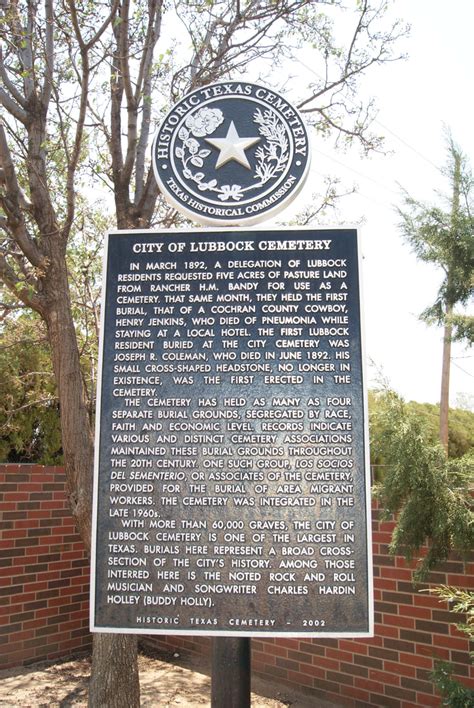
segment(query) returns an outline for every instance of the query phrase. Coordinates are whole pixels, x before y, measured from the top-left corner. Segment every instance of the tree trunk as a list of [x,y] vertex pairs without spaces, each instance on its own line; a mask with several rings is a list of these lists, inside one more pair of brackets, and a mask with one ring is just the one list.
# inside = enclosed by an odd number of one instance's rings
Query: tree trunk
[[[46,321],[60,405],[62,440],[65,463],[67,486],[71,507],[80,534],[89,552],[91,543],[92,490],[94,450],[94,441],[80,367],[80,361],[74,324],[72,318],[66,267],[60,253],[55,252],[51,259],[52,266],[44,281],[45,301],[44,317]],[[97,708],[139,708],[139,684],[137,664],[137,641],[134,635],[102,634],[94,636],[92,673],[88,705]],[[50,244],[53,252],[61,248],[60,244]]]
[[[453,329],[452,324],[453,304],[457,301],[453,292],[453,271],[454,263],[448,262],[447,267],[447,276],[444,326],[442,372],[440,402],[440,441],[448,455],[449,427],[449,402],[450,380],[451,349],[452,333]],[[453,189],[451,207],[451,240],[455,240],[459,214],[460,204],[461,174],[461,156],[456,150],[453,154],[454,161],[453,172]]]
[[90,417],[80,367],[80,360],[75,329],[72,315],[65,258],[60,242],[51,242],[49,250],[49,258],[51,265],[43,282],[44,304],[44,317],[47,327],[53,367],[59,397],[62,442],[65,464],[67,486],[71,508],[79,531],[88,551],[90,550],[94,448],[94,443]]
[[140,703],[139,678],[137,664],[137,639],[135,635],[106,634],[95,634],[93,641],[93,660],[88,704],[89,708],[139,708]]
[[440,412],[440,441],[448,455],[449,425],[449,402],[450,380],[451,347],[452,333],[452,327],[450,320],[452,313],[452,308],[448,308],[446,315],[447,319],[444,329],[443,344],[442,374],[441,379]]

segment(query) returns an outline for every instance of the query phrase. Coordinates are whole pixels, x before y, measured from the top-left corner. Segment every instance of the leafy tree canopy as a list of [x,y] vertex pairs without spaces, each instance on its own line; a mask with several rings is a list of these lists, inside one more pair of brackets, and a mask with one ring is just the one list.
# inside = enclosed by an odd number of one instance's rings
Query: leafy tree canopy
[[404,199],[404,207],[398,210],[402,235],[417,257],[421,260],[439,267],[444,274],[434,303],[426,308],[421,316],[426,322],[439,325],[448,324],[453,325],[453,338],[464,339],[469,343],[473,342],[472,332],[473,324],[472,317],[453,312],[454,307],[467,305],[474,295],[474,228],[473,195],[474,180],[466,157],[448,135],[448,161],[444,172],[450,183],[452,192],[449,197],[438,196],[438,201],[442,204],[431,204],[420,202],[406,193]]
[[[430,442],[423,419],[407,407],[403,400],[393,392],[384,391],[372,419],[376,434],[372,434],[372,447],[375,456],[381,455],[386,463],[385,474],[375,491],[385,518],[397,517],[397,524],[390,547],[391,552],[403,555],[410,560],[417,558],[416,579],[421,580],[438,563],[446,559],[452,549],[464,554],[470,552],[474,543],[474,518],[470,488],[474,478],[474,457],[472,453],[459,458],[448,459],[442,445]],[[427,546],[426,554],[419,557],[420,549]]]
[[[450,458],[458,458],[474,451],[474,412],[459,407],[450,409],[449,446],[448,454]],[[379,478],[383,475],[384,467],[386,463],[386,457],[384,450],[382,431],[380,427],[381,418],[379,412],[386,404],[386,398],[392,395],[390,391],[382,391],[370,390],[369,395],[370,429],[372,443],[371,450],[371,461],[374,466]],[[404,403],[405,410],[415,418],[419,420],[423,428],[426,441],[433,445],[438,442],[439,404],[421,403],[414,401]]]
[[5,462],[35,462],[43,464],[57,464],[62,462],[62,456],[59,409],[55,383],[51,365],[51,358],[44,327],[39,317],[24,313],[18,317],[10,317],[2,324],[2,344],[0,348],[0,461]]
[[[45,323],[35,312],[21,306],[5,291],[2,303],[3,317],[0,327],[0,462],[59,464],[63,462],[60,425],[60,409]],[[91,422],[94,416],[99,322],[102,236],[110,226],[110,221],[79,198],[78,218],[69,244],[67,256],[72,309],[81,363],[81,373]]]

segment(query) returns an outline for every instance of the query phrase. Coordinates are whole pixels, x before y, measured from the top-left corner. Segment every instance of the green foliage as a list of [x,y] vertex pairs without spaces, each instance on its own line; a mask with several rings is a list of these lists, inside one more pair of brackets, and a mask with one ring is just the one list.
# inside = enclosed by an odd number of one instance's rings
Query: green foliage
[[383,457],[386,467],[383,479],[374,490],[385,519],[397,514],[398,521],[390,546],[390,552],[404,555],[408,561],[414,559],[423,546],[427,546],[426,554],[418,558],[415,579],[421,581],[436,564],[445,560],[452,549],[464,555],[472,549],[474,541],[472,502],[469,486],[473,479],[474,455],[469,455],[456,459],[448,459],[441,445],[430,442],[422,419],[409,409],[401,398],[392,392],[383,391],[380,395],[379,404],[371,415],[371,443],[375,459]]
[[[3,305],[4,315],[1,327],[0,364],[0,460],[4,462],[21,462],[47,464],[58,464],[62,462],[60,414],[46,330],[43,320],[35,313],[15,309],[12,299],[5,292]],[[78,195],[77,219],[68,245],[67,254],[71,306],[81,364],[81,372],[91,421],[94,415],[99,327],[100,293],[103,237],[112,222],[99,208],[87,203]]]
[[85,202],[82,197],[78,196],[78,225],[73,230],[67,249],[67,259],[72,315],[74,320],[81,364],[81,370],[91,419],[95,406],[97,370],[101,288],[102,254],[104,237],[107,231],[113,227],[112,219],[101,209]]
[[2,343],[0,347],[0,461],[5,462],[35,462],[43,464],[58,464],[62,462],[62,455],[59,411],[49,349],[47,345],[44,327],[39,317],[31,314],[22,314],[18,316],[11,316],[4,320],[2,327]]
[[[404,208],[397,210],[401,219],[400,228],[403,236],[419,260],[439,266],[443,273],[443,278],[434,303],[425,309],[420,317],[429,323],[440,325],[445,324],[454,306],[467,304],[474,294],[474,220],[471,207],[473,179],[466,159],[449,137],[448,142],[448,165],[445,172],[451,184],[452,195],[448,210],[420,202],[405,193]],[[458,327],[457,332],[458,339],[462,334],[462,328]]]
[[[447,662],[437,661],[431,677],[439,692],[444,698],[443,705],[450,706],[454,708],[466,708],[474,706],[474,691],[452,678],[453,666]],[[430,592],[438,595],[442,601],[450,603],[452,613],[462,613],[466,615],[466,621],[457,623],[457,629],[467,635],[470,640],[474,639],[474,592],[446,586],[442,586],[430,590]],[[474,651],[469,654],[474,659]]]
[[[467,454],[474,453],[474,412],[465,408],[457,407],[450,409],[449,446],[448,454],[450,458],[459,458]],[[378,479],[383,475],[383,470],[386,463],[386,457],[384,453],[384,441],[379,426],[381,418],[378,414],[378,409],[385,404],[385,396],[390,396],[392,392],[380,391],[369,391],[369,409],[371,417],[371,436],[374,440],[374,444],[371,448],[371,463],[377,471]],[[440,413],[439,404],[421,403],[414,401],[404,403],[407,412],[420,419],[426,441],[434,445],[439,441],[439,419]]]
[[[467,635],[470,640],[474,640],[474,591],[469,591],[447,586],[440,586],[429,591],[436,594],[443,600],[449,603],[451,611],[455,613],[462,613],[466,615],[466,621],[462,623],[457,623],[456,626],[459,631]],[[471,652],[471,657],[474,658],[474,652]]]
[[[409,560],[413,559],[425,544],[428,548],[427,555],[418,559],[415,580],[423,580],[430,569],[445,558],[452,549],[466,554],[471,550],[474,538],[471,488],[474,475],[474,416],[469,410],[455,409],[450,412],[449,460],[438,442],[437,429],[439,406],[411,402],[407,404],[391,390],[369,391],[371,447],[372,460],[384,470],[383,481],[374,489],[385,518],[398,514],[398,522],[390,547],[392,553],[403,554]],[[445,662],[436,662],[431,677],[443,699],[443,705],[459,708],[474,708],[474,692],[453,678],[453,666]],[[428,590],[451,604],[451,611],[466,614],[466,621],[457,623],[456,628],[472,639],[474,635],[474,592],[444,586]]]
[[[457,408],[450,409],[449,420],[449,443],[448,454],[450,458],[457,458],[474,451],[474,413],[470,411]],[[412,402],[407,404],[407,408],[423,420],[426,433],[430,442],[434,443],[438,440],[439,418],[440,413],[439,404],[432,404]]]
[[453,340],[458,341],[463,341],[470,345],[474,344],[474,316],[456,314],[451,318],[453,329]]
[[435,667],[431,675],[431,677],[443,699],[443,705],[452,708],[474,708],[474,691],[460,683],[452,678],[453,670],[452,665],[447,662],[439,661],[435,663]]

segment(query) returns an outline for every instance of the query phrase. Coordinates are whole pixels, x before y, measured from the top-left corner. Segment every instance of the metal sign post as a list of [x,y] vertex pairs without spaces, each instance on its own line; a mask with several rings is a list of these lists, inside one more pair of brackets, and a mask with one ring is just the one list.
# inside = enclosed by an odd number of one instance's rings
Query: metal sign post
[[212,666],[211,703],[213,708],[249,708],[251,691],[251,651],[249,638],[213,637]]

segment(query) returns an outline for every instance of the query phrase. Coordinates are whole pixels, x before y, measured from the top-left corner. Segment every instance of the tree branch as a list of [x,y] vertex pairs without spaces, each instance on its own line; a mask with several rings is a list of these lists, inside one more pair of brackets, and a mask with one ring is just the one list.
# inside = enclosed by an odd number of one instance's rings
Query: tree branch
[[118,8],[121,0],[114,0],[112,4],[111,10],[108,16],[99,28],[95,35],[93,35],[89,41],[85,43],[84,48],[88,51],[94,46],[95,46],[107,28],[111,23],[116,14]]
[[136,147],[135,172],[135,189],[134,202],[136,206],[142,197],[144,186],[145,156],[150,132],[151,110],[151,78],[154,50],[161,33],[163,0],[157,0],[153,6],[153,15],[150,19],[148,27],[144,53],[142,57],[135,93],[135,101],[137,106],[141,93],[142,99],[142,116],[139,141]]
[[14,271],[9,265],[3,254],[0,253],[0,279],[12,293],[15,297],[19,299],[27,306],[42,314],[43,312],[43,304],[41,298],[33,293],[31,289],[17,277]]
[[[24,93],[27,101],[34,99],[35,95],[34,69],[33,54],[33,47],[32,47],[34,28],[34,19],[36,15],[36,4],[33,4],[31,0],[27,1],[28,17],[26,30],[24,33],[21,28],[17,36],[17,42],[19,46],[19,56],[22,62],[23,70]],[[15,0],[12,4],[18,11],[18,2]]]
[[7,94],[4,89],[0,87],[0,102],[9,113],[10,113],[18,120],[24,125],[26,125],[28,120],[27,114],[14,99]]
[[23,95],[19,92],[14,84],[10,79],[8,74],[6,70],[2,46],[0,44],[0,78],[6,90],[11,96],[22,108],[26,108],[26,102]]
[[121,78],[126,100],[127,114],[127,146],[125,158],[122,171],[122,184],[129,184],[133,170],[136,152],[138,123],[137,118],[137,111],[139,103],[139,99],[137,100],[133,90],[130,69],[130,54],[129,50],[130,44],[129,29],[130,31],[129,12],[130,6],[128,0],[123,1],[121,16],[122,22],[119,29],[118,39],[118,48],[120,63]]
[[24,202],[24,195],[18,183],[13,162],[6,138],[4,127],[0,121],[0,163],[2,167],[2,183],[5,187],[5,191],[0,194],[0,198],[5,211],[9,231],[21,250],[32,265],[39,268],[44,268],[46,260],[44,255],[28,233],[22,210]]
[[45,22],[46,26],[45,33],[46,37],[45,46],[45,66],[42,89],[40,96],[40,101],[44,114],[46,114],[51,96],[54,70],[54,25],[53,0],[45,0]]

